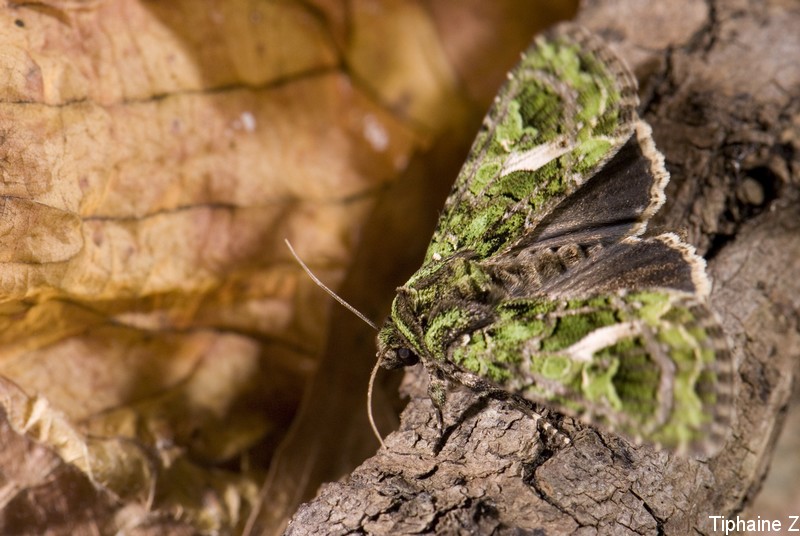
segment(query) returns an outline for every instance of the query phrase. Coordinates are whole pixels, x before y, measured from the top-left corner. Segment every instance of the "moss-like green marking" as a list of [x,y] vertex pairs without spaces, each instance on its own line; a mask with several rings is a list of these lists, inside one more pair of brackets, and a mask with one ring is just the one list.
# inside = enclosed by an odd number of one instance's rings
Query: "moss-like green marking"
[[472,217],[466,228],[462,230],[465,242],[474,244],[480,247],[480,240],[499,219],[506,212],[507,208],[504,203],[497,203],[483,208],[477,212],[471,215]]
[[530,82],[522,87],[515,102],[515,107],[521,116],[521,120],[525,126],[525,130],[520,132],[520,136],[517,141],[517,150],[524,150],[551,141],[562,133],[564,102],[562,96],[548,86]]
[[[612,134],[618,126],[618,112],[615,104],[621,100],[617,78],[608,68],[592,51],[582,49],[573,42],[564,41],[540,45],[523,60],[523,64],[531,70],[548,71],[575,94],[576,105],[572,111],[578,120],[598,136],[607,136]],[[542,106],[554,106],[549,102]]]
[[571,159],[573,171],[582,174],[586,174],[597,166],[597,164],[607,156],[612,147],[612,143],[607,139],[593,138],[589,138],[574,149],[569,155]]
[[659,333],[659,339],[675,351],[687,351],[693,349],[693,341],[687,340],[685,331],[679,326],[668,324]]
[[671,299],[668,293],[656,291],[650,292],[640,292],[628,294],[624,298],[625,302],[634,306],[633,313],[626,311],[622,313],[622,317],[625,321],[631,319],[631,316],[644,320],[649,326],[658,326],[662,320],[663,315],[670,310],[671,304]]
[[596,403],[601,403],[610,407],[617,411],[621,411],[624,407],[619,397],[613,382],[614,377],[619,367],[619,360],[615,358],[610,360],[606,363],[600,360],[592,363],[585,366],[583,372],[582,392],[588,401]]
[[530,319],[546,315],[558,310],[559,306],[558,302],[550,300],[540,299],[527,299],[521,298],[519,299],[512,299],[501,303],[498,307],[498,311],[502,318],[511,319],[519,317],[526,319]]
[[506,368],[502,352],[498,352],[494,339],[489,339],[481,332],[476,332],[470,339],[470,343],[465,346],[457,346],[453,352],[453,361],[467,370],[498,383],[502,383],[511,378],[511,371]]
[[536,188],[536,182],[532,180],[532,173],[525,171],[516,171],[506,175],[493,183],[487,193],[493,196],[503,196],[515,201],[522,200],[531,194]]
[[439,359],[445,359],[443,350],[447,347],[445,343],[450,341],[454,337],[454,333],[465,331],[470,321],[470,315],[465,309],[459,308],[454,308],[444,311],[431,319],[424,336],[425,344],[431,351],[434,358]]
[[645,423],[652,419],[659,405],[658,400],[658,392],[661,376],[661,370],[648,354],[642,351],[643,344],[641,340],[627,339],[601,352],[599,357],[606,359],[617,358],[619,365],[612,380],[613,386],[622,405],[622,410],[636,421],[640,423]]
[[476,173],[475,180],[470,183],[469,188],[470,192],[474,195],[479,195],[500,173],[502,166],[499,161],[488,161],[481,164]]
[[424,355],[424,349],[413,330],[402,320],[402,315],[399,314],[398,306],[398,301],[396,298],[392,304],[392,313],[391,315],[396,328],[405,339],[407,341],[412,345],[412,350],[416,352],[419,355]]
[[617,322],[613,311],[607,311],[598,310],[589,312],[562,316],[558,320],[552,336],[543,342],[543,351],[550,352],[555,352],[564,349],[580,340],[591,332],[598,328],[611,325]]
[[526,341],[537,338],[546,333],[547,327],[545,323],[541,321],[531,320],[533,321],[509,321],[498,325],[494,330],[494,336],[499,341],[506,341],[516,343],[520,341]]
[[575,382],[580,372],[580,366],[567,356],[555,354],[531,361],[537,365],[532,372],[538,372],[544,377],[551,380],[557,380],[566,385]]
[[[521,150],[533,145],[534,140],[539,138],[541,123],[536,127],[530,126],[537,123],[529,121],[528,117],[521,113],[524,101],[512,100],[508,105],[505,117],[497,126],[490,151],[490,155],[504,155],[513,150]],[[526,92],[531,88],[526,86],[521,91]],[[547,98],[543,94],[541,98]]]

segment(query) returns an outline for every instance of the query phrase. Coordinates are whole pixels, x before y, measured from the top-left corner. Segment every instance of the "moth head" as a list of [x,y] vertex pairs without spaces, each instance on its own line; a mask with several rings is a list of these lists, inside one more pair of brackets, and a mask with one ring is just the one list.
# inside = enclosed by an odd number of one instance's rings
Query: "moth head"
[[377,355],[380,365],[384,368],[391,370],[405,367],[413,365],[419,362],[419,358],[412,349],[399,332],[393,320],[389,318],[379,332],[377,339]]

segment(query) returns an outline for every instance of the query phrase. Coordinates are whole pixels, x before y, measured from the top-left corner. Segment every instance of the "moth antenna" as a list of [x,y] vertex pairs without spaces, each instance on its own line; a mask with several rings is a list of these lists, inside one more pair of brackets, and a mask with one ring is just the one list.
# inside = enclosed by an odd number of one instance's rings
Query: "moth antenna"
[[385,448],[386,446],[383,440],[375,422],[372,409],[373,405],[372,402],[372,398],[375,380],[380,367],[380,359],[377,359],[374,367],[373,367],[368,384],[367,405],[368,418],[373,432],[380,444],[382,448]]
[[[286,244],[294,258],[312,280],[321,288],[339,303],[378,332],[378,326],[373,322],[339,296],[318,279],[298,255],[291,244],[288,239],[284,239]],[[386,447],[375,423],[372,408],[372,395],[374,387],[374,383],[380,366],[380,359],[378,359],[371,373],[368,385],[367,402],[367,407],[368,417],[372,430],[382,447]]]
[[313,281],[339,303],[375,330],[378,331],[378,326],[373,322],[335,293],[314,275],[310,269],[297,254],[288,239],[284,239],[285,242],[294,258]]

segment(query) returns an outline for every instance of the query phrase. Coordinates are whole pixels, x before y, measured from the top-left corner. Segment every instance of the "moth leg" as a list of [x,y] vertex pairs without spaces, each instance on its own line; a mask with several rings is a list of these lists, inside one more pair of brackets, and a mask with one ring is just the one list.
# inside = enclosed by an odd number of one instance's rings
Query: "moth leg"
[[477,375],[461,370],[455,370],[450,373],[455,381],[471,389],[480,396],[510,403],[514,407],[524,413],[535,422],[539,431],[544,437],[549,446],[557,447],[566,446],[571,442],[569,438],[546,420],[547,410],[532,407],[532,403],[524,398],[496,386]]
[[442,438],[444,434],[443,408],[446,402],[447,388],[447,381],[441,375],[440,371],[434,371],[430,376],[430,380],[428,388],[428,394],[433,404],[437,419],[439,437]]

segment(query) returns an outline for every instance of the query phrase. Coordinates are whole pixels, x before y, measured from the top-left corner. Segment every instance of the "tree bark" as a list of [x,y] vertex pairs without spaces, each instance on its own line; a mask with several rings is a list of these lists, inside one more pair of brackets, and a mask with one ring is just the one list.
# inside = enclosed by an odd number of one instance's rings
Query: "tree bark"
[[497,401],[480,402],[464,389],[451,394],[445,422],[456,422],[438,453],[435,416],[426,392],[426,375],[417,369],[408,371],[400,389],[411,399],[401,416],[400,429],[385,439],[387,446],[341,481],[324,485],[313,501],[300,507],[285,534],[487,534],[536,533],[547,534],[659,534],[714,533],[712,516],[734,516],[755,496],[763,479],[783,420],[798,367],[800,290],[800,65],[796,60],[800,44],[800,10],[795,2],[687,1],[660,3],[598,0],[585,2],[576,20],[607,38],[629,64],[640,82],[641,115],[652,125],[657,146],[664,154],[671,177],[666,204],[650,227],[655,230],[677,229],[706,257],[713,284],[711,304],[721,320],[736,355],[736,420],[725,447],[711,459],[686,458],[628,441],[566,418],[558,426],[574,440],[570,446],[552,452],[541,443],[534,423],[512,407]]

